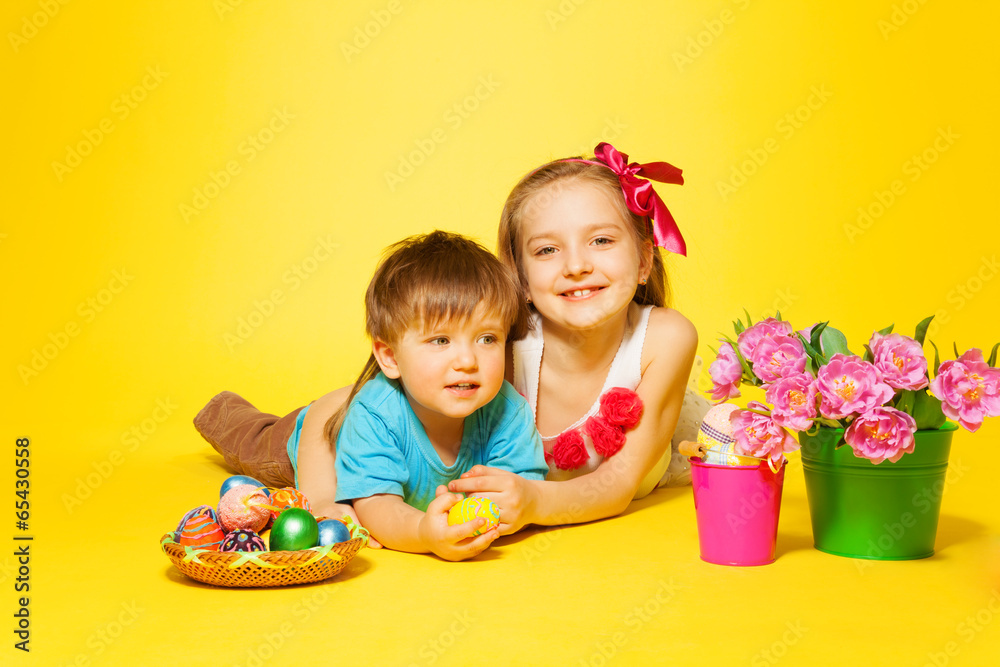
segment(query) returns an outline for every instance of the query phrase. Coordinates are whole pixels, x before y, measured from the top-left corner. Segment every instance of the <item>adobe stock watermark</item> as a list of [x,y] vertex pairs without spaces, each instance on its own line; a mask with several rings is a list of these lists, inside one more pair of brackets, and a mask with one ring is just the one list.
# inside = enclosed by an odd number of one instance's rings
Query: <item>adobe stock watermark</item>
[[422,664],[429,665],[437,663],[473,625],[474,620],[467,610],[462,612],[454,611],[447,627],[442,630],[434,637],[428,640],[421,645],[417,652],[419,661],[409,663],[410,667],[417,667]]
[[924,667],[945,667],[950,664],[952,660],[960,655],[964,647],[973,642],[1000,614],[1000,591],[993,589],[987,603],[974,613],[968,615],[956,625],[954,632],[957,638],[947,641],[940,651],[932,651],[927,653],[928,661],[924,663]]
[[[606,118],[604,125],[599,135],[586,144],[579,146],[571,155],[587,155],[592,153],[597,145],[602,142],[611,143],[615,141],[629,126],[617,116],[613,118]],[[556,183],[562,182],[558,180]]]
[[809,629],[803,625],[800,619],[794,622],[785,622],[786,628],[778,639],[773,642],[767,647],[759,651],[751,658],[751,667],[766,667],[778,664],[784,658],[788,655],[790,648],[796,646]]
[[926,4],[927,0],[905,0],[899,4],[894,3],[888,19],[880,18],[876,24],[884,40],[887,42],[891,34],[898,31]]
[[472,92],[450,106],[443,114],[443,121],[447,127],[438,126],[424,137],[414,140],[414,148],[398,156],[399,161],[396,170],[384,172],[384,176],[390,192],[394,192],[397,187],[414,174],[417,168],[426,162],[429,157],[436,151],[437,147],[448,140],[448,130],[457,131],[485,101],[492,97],[501,84],[491,75],[480,76],[475,88]]
[[391,23],[395,17],[402,13],[403,7],[400,0],[389,0],[384,9],[374,9],[369,12],[371,18],[362,25],[355,26],[351,42],[340,41],[340,49],[347,63],[351,63],[353,59],[360,55],[364,49],[371,45],[372,41],[378,38]]
[[110,113],[99,120],[94,127],[82,129],[81,133],[83,138],[65,146],[65,156],[62,162],[54,160],[51,165],[58,182],[62,183],[66,177],[82,164],[84,160],[94,152],[118,126],[116,122],[123,122],[146,100],[151,92],[160,86],[169,73],[162,72],[159,65],[147,67],[145,74],[139,82],[113,100],[110,106]]
[[[907,185],[903,179],[894,179],[886,190],[875,190],[871,201],[867,205],[858,207],[855,223],[845,223],[843,229],[849,241],[853,244],[856,238],[867,232],[907,191]],[[938,127],[936,136],[929,146],[907,159],[901,166],[902,174],[912,183],[917,182],[961,136],[956,134],[949,125],[948,128]]]
[[93,322],[124,290],[135,278],[124,269],[112,271],[112,276],[108,283],[92,296],[86,298],[77,305],[76,312],[79,319],[70,319],[55,331],[48,333],[46,342],[30,351],[30,359],[27,364],[18,364],[17,371],[25,387],[31,380],[38,377],[69,345],[71,341],[81,333],[84,325]]
[[[756,174],[781,147],[781,143],[778,138],[772,136],[765,139],[760,147],[746,149],[747,158],[738,164],[732,166],[728,179],[716,181],[717,191],[724,202],[746,184],[749,178]],[[775,124],[775,130],[782,139],[789,140],[810,121],[819,110],[823,108],[833,95],[832,91],[828,90],[825,84],[813,85],[804,103],[782,116]]]
[[672,577],[669,581],[659,580],[657,590],[643,603],[635,606],[625,614],[622,620],[624,628],[609,634],[605,633],[605,638],[598,640],[592,653],[586,658],[580,658],[577,663],[583,667],[603,667],[613,660],[626,645],[650,622],[663,611],[663,609],[674,600],[680,587]]
[[177,411],[178,407],[170,398],[155,398],[154,407],[150,414],[121,433],[119,440],[121,447],[112,450],[102,459],[90,462],[92,470],[83,475],[75,478],[75,485],[72,493],[62,493],[61,500],[67,513],[71,515],[79,507],[113,476],[115,472],[125,464],[129,456],[138,450],[140,446],[150,439],[165,422]]
[[22,17],[20,30],[16,32],[8,31],[8,39],[14,52],[18,53],[21,47],[25,45],[32,39],[56,17],[62,9],[71,0],[41,0],[37,3],[40,10]]
[[252,309],[245,315],[238,316],[235,330],[223,334],[223,339],[229,351],[233,352],[240,345],[247,341],[277,310],[280,305],[284,303],[287,295],[296,291],[319,270],[321,266],[333,256],[333,251],[340,247],[331,240],[333,234],[329,234],[325,237],[318,237],[312,250],[301,260],[294,263],[282,273],[281,281],[288,289],[278,288],[272,289],[263,299],[254,299]]
[[954,285],[947,293],[945,298],[947,302],[953,309],[944,308],[936,310],[932,321],[927,330],[927,336],[932,339],[940,331],[940,327],[949,323],[951,319],[951,313],[960,311],[980,293],[997,275],[1000,269],[996,254],[989,257],[983,256],[979,265],[974,272],[965,280]]
[[91,661],[101,656],[112,646],[139,620],[145,609],[138,606],[136,600],[121,603],[120,610],[113,619],[102,624],[85,639],[85,645],[88,650],[78,653],[72,661],[64,664],[77,666],[91,664]]
[[[947,488],[961,480],[972,468],[963,465],[961,459],[949,464],[944,477],[923,488],[910,499],[912,510],[903,511],[897,520],[883,524],[884,531],[876,538],[869,539],[865,556],[871,559],[878,559],[882,557],[901,541],[918,523],[919,516],[925,516],[939,506]],[[874,560],[854,559],[854,563],[861,575],[868,569],[874,565]]]
[[190,204],[182,201],[179,205],[180,214],[185,223],[189,223],[191,218],[199,215],[208,209],[211,204],[233,181],[242,171],[244,167],[254,161],[260,153],[267,149],[280,133],[284,132],[296,116],[283,107],[282,109],[274,109],[271,118],[257,132],[248,135],[237,147],[237,153],[241,159],[229,159],[219,171],[210,171],[208,177],[202,185],[193,187],[193,195]]
[[[319,588],[303,597],[294,604],[291,610],[292,620],[285,620],[263,634],[259,642],[246,648],[246,657],[238,665],[244,665],[248,667],[260,667],[280,654],[283,647],[296,634],[296,629],[308,621],[324,606],[328,603],[331,597],[326,588]],[[278,662],[283,663],[284,659]]]
[[559,25],[563,23],[575,13],[579,7],[583,5],[588,0],[561,0],[555,9],[547,9],[544,14],[551,30],[555,31]]
[[[737,14],[731,9],[727,7],[722,9],[717,17],[703,20],[704,29],[699,31],[696,35],[687,37],[684,49],[673,52],[673,60],[679,72],[683,72],[686,67],[692,64],[705,53],[725,31],[726,27],[736,22]],[[733,0],[733,4],[741,11],[745,11],[751,4],[751,0]]]

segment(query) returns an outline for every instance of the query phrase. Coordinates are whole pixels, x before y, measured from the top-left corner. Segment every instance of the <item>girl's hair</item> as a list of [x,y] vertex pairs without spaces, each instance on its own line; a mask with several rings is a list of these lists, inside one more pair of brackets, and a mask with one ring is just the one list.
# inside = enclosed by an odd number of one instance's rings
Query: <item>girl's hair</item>
[[[371,340],[381,340],[391,345],[398,343],[408,328],[423,326],[431,328],[444,321],[469,319],[481,305],[498,316],[507,326],[507,340],[517,340],[527,333],[528,310],[515,277],[495,256],[476,242],[457,234],[435,231],[428,234],[409,237],[389,247],[384,258],[377,268],[366,292],[366,331]],[[348,399],[328,421],[324,429],[325,438],[333,445],[350,402],[361,388],[378,374],[380,369],[373,353],[355,383]]]
[[601,164],[575,161],[581,157],[550,162],[524,176],[513,189],[505,202],[498,231],[498,254],[501,261],[518,275],[523,291],[526,291],[526,278],[520,250],[523,219],[535,207],[548,202],[561,188],[573,183],[585,182],[592,184],[605,192],[626,223],[639,249],[646,243],[653,243],[653,263],[646,285],[638,285],[633,300],[641,305],[668,306],[671,300],[664,263],[653,237],[651,224],[647,216],[639,216],[629,210],[625,202],[618,176],[609,168]]

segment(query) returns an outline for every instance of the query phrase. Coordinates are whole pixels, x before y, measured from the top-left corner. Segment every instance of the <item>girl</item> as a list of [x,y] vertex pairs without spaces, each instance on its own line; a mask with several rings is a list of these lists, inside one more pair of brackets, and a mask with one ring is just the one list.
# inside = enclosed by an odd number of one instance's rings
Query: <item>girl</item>
[[[500,534],[495,528],[475,538],[484,518],[449,527],[447,512],[460,497],[447,493],[444,485],[479,463],[541,481],[547,469],[528,405],[504,379],[505,341],[524,334],[527,312],[514,277],[494,256],[473,241],[451,233],[436,232],[407,239],[395,245],[376,271],[366,294],[366,329],[372,340],[372,356],[345,401],[337,391],[283,418],[264,414],[230,391],[215,397],[194,420],[197,428],[234,468],[272,486],[296,484],[310,500],[315,513],[333,516],[352,515],[382,544],[402,551],[431,552],[451,561],[476,556]],[[338,502],[352,501],[355,512]],[[337,444],[335,474],[333,442]]]
[[[644,176],[670,183],[682,184],[681,171],[665,163],[627,164],[627,156],[602,142],[591,160],[573,158],[551,162],[526,175],[510,193],[503,211],[499,231],[498,252],[502,261],[518,273],[526,299],[533,309],[529,336],[514,343],[507,377],[531,405],[544,444],[549,471],[545,481],[530,481],[479,465],[449,485],[449,490],[491,497],[501,508],[501,533],[512,533],[528,523],[553,525],[594,520],[622,513],[632,499],[643,497],[658,485],[685,479],[683,457],[672,452],[670,440],[689,439],[709,404],[688,385],[697,345],[696,329],[682,314],[670,308],[664,266],[656,245],[684,255],[684,242],[671,216]],[[685,433],[675,433],[684,404]]]

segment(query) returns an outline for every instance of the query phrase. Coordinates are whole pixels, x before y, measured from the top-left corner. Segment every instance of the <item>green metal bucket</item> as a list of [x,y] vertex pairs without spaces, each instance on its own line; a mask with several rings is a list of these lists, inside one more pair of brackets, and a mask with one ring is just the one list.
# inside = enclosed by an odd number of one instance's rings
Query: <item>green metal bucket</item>
[[834,447],[843,435],[843,429],[820,428],[816,434],[800,433],[801,455],[815,543],[817,550],[846,557],[879,560],[903,560],[930,557],[933,553],[952,437],[958,425],[948,422],[939,429],[916,431],[914,452],[905,455],[896,462],[884,461],[877,465],[855,455],[849,446]]

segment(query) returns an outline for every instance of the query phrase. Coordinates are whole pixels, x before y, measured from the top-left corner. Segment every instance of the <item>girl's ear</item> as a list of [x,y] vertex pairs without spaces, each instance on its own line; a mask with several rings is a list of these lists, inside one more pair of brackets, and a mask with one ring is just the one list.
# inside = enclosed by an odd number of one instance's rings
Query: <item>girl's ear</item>
[[386,377],[392,379],[398,379],[400,374],[393,350],[388,344],[380,340],[374,340],[372,347],[373,354],[381,370]]
[[641,282],[645,282],[649,277],[651,273],[653,265],[653,258],[656,248],[652,240],[645,240],[640,249],[639,278]]

